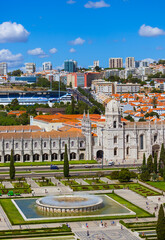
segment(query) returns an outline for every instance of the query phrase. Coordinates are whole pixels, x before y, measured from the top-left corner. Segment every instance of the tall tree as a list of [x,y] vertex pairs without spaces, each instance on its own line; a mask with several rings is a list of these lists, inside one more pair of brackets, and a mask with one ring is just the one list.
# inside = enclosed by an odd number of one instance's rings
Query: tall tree
[[165,240],[165,219],[163,205],[161,204],[159,211],[157,225],[156,227],[157,237],[158,240]]
[[69,177],[69,164],[68,157],[67,148],[67,144],[65,144],[65,148],[64,159],[64,177]]
[[147,160],[147,166],[149,173],[152,173],[153,171],[153,167],[152,156],[150,155]]
[[155,152],[154,157],[154,171],[156,175],[157,173],[157,154]]
[[14,179],[15,177],[15,170],[14,161],[14,157],[13,148],[11,151],[10,164],[10,179]]
[[147,165],[146,164],[146,157],[144,152],[143,154],[143,166]]
[[165,158],[165,154],[164,145],[162,142],[160,155],[159,162],[159,171],[162,171],[160,170],[164,168]]
[[71,114],[74,114],[75,112],[75,104],[74,97],[72,95],[71,102]]

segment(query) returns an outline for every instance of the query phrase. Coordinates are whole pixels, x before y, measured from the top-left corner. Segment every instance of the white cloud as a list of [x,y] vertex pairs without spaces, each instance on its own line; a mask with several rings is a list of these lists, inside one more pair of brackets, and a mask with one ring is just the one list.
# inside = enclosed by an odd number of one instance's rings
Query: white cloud
[[101,0],[97,2],[87,1],[89,2],[85,4],[84,7],[87,8],[99,8],[110,7],[110,4],[108,4],[103,0]]
[[77,2],[73,0],[72,0],[68,0],[67,3],[68,4],[73,4]]
[[13,53],[9,50],[7,49],[4,49],[0,50],[0,62],[7,62],[9,67],[18,67],[23,65],[23,55],[19,53],[20,54],[11,54]]
[[156,27],[147,26],[144,24],[140,27],[139,31],[139,35],[141,36],[148,37],[153,37],[161,35],[165,35],[165,31]]
[[147,59],[144,59],[141,61],[148,62],[149,64],[155,62],[157,60],[150,58],[145,58]]
[[59,51],[55,48],[53,48],[48,51],[52,54],[58,53],[56,52]]
[[44,58],[49,56],[40,48],[34,48],[36,49],[29,50],[26,52],[30,55],[37,56],[40,58]]
[[77,51],[73,48],[72,47],[69,51],[71,52],[69,53],[73,53]]
[[157,49],[155,50],[161,50],[165,49],[161,46],[159,46],[155,48]]
[[70,44],[75,45],[83,45],[85,41],[84,39],[83,41],[83,39],[79,37],[74,40],[70,42]]
[[13,42],[26,42],[28,39],[29,34],[31,34],[20,24],[15,23],[17,22],[11,23],[13,22],[2,22],[4,23],[0,24],[0,43]]

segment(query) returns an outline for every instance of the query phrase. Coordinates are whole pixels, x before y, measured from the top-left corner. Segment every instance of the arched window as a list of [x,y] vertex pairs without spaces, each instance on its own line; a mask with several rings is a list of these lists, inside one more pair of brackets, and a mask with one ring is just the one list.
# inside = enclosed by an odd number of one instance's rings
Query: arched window
[[29,147],[28,146],[27,141],[25,144],[25,148]]
[[76,153],[72,152],[71,154],[70,152],[70,160],[73,160],[71,159],[75,160],[76,158]]
[[15,146],[15,148],[18,148],[18,143],[16,143]]
[[24,161],[29,161],[30,159],[30,155],[26,154],[25,154],[23,158]]
[[53,147],[57,146],[56,145],[55,141],[54,143],[53,141]]
[[129,140],[129,135],[126,135],[126,141],[128,144]]
[[6,143],[6,149],[10,148],[9,147],[9,143]]
[[46,148],[46,144],[47,145],[45,141],[44,143],[44,148]]
[[20,161],[20,155],[18,154],[17,153],[14,157],[14,161]]
[[142,133],[140,136],[140,149],[144,149],[144,135]]
[[154,137],[154,142],[156,142],[157,138],[157,134],[155,134]]
[[126,152],[127,155],[131,154],[130,153],[130,149],[131,148],[127,147]]
[[33,157],[33,161],[35,161],[39,160],[39,154],[34,154]]
[[114,156],[118,155],[117,154],[117,148],[114,148]]
[[4,161],[6,162],[10,161],[10,155],[8,153],[6,156],[5,154]]
[[62,143],[62,147],[65,147],[65,142],[63,141]]
[[64,160],[64,153],[62,153],[61,156],[61,161]]
[[117,136],[114,136],[114,143],[117,143]]
[[58,155],[55,153],[53,153],[52,156],[52,161],[55,160],[57,160]]
[[43,154],[43,161],[46,160],[48,160],[48,154],[44,153],[46,154]]
[[79,160],[84,160],[84,153],[81,153],[79,158],[81,159]]
[[115,120],[113,123],[113,127],[116,128],[117,122]]
[[35,142],[34,145],[35,148],[37,148],[37,142]]
[[71,141],[71,147],[75,146],[74,145],[74,141]]

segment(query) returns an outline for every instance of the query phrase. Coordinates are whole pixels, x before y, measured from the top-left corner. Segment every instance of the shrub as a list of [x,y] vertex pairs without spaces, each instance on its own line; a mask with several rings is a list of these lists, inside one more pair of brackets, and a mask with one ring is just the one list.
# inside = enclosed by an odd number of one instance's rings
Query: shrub
[[110,174],[110,178],[114,180],[118,180],[119,178],[119,171],[114,171]]
[[122,182],[126,182],[130,181],[131,175],[130,171],[129,170],[124,168],[123,170],[122,168],[119,174],[119,181]]

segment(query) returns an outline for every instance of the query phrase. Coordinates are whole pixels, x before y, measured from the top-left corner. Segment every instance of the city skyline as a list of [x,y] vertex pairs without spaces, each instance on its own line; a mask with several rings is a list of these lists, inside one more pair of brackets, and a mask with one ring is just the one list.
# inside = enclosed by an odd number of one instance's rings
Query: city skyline
[[[84,1],[76,0],[49,1],[49,5],[45,5],[43,0],[40,1],[40,5],[30,0],[26,6],[19,0],[14,1],[9,0],[10,7],[8,10],[1,13],[0,30],[0,62],[7,62],[10,69],[23,68],[25,62],[32,62],[36,63],[37,67],[42,67],[42,62],[52,62],[54,68],[63,68],[64,59],[73,59],[77,61],[79,66],[86,67],[92,64],[95,59],[99,59],[101,67],[108,67],[108,62],[109,58],[121,57],[124,59],[129,56],[135,57],[135,61],[150,58],[156,60],[164,58],[165,48],[164,50],[165,28],[163,21],[163,7],[165,4],[162,0],[156,6],[153,1],[145,1],[140,0],[135,2],[131,0],[100,0],[94,1],[82,0]],[[5,4],[3,1],[0,6],[5,10]]]

